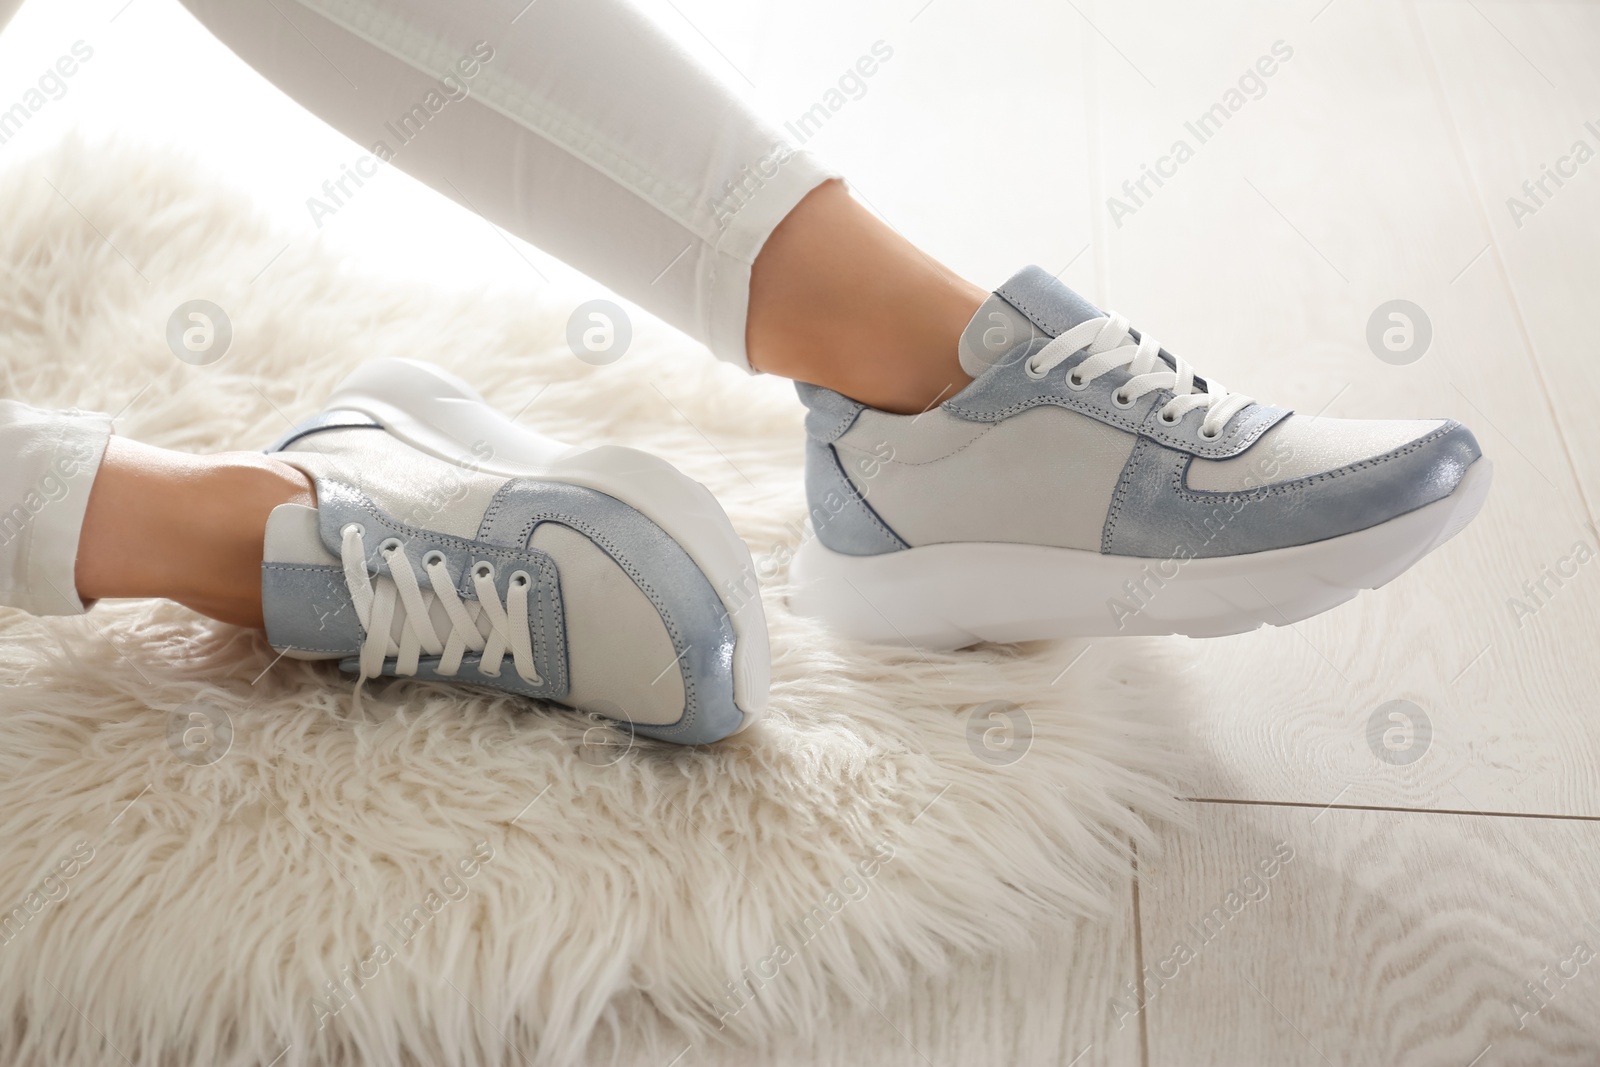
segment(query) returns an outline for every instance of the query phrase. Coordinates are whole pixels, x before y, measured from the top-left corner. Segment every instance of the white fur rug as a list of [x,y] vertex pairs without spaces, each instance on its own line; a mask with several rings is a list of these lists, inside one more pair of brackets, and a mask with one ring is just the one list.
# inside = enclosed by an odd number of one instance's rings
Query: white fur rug
[[[461,1064],[665,1063],[687,1046],[695,1058],[866,1054],[844,1028],[861,1008],[978,982],[964,1009],[1003,1017],[1001,987],[1058,1003],[1076,952],[1106,952],[1092,924],[1125,889],[1128,844],[1150,847],[1149,820],[1175,817],[1162,645],[1110,642],[1066,673],[1082,645],[1056,644],[935,655],[850,647],[785,610],[784,565],[801,532],[801,411],[788,382],[750,379],[670,332],[643,330],[622,362],[596,369],[570,355],[563,335],[572,300],[498,299],[365,280],[304,239],[251,282],[283,244],[243,200],[207,182],[190,161],[125,149],[71,147],[0,177],[0,355],[5,395],[44,406],[120,411],[119,433],[191,452],[259,448],[310,411],[352,366],[378,353],[436,360],[465,376],[510,413],[539,396],[521,418],[554,437],[642,446],[666,456],[716,491],[761,563],[775,658],[772,714],[759,728],[712,749],[585,744],[592,723],[560,710],[409,681],[368,688],[360,713],[335,668],[275,660],[262,638],[160,602],[106,602],[84,619],[42,620],[0,610],[0,910],[0,1063],[23,1065]],[[232,349],[213,366],[175,360],[163,334],[173,308],[196,297],[221,304],[234,323]],[[232,744],[219,760],[179,759],[184,729],[204,727]],[[986,718],[991,701],[1013,704],[1012,763],[982,746],[1004,741],[1005,716]],[[1002,977],[1010,961],[1034,961],[1048,944],[1050,979]],[[919,1040],[955,1047],[933,1017]]]

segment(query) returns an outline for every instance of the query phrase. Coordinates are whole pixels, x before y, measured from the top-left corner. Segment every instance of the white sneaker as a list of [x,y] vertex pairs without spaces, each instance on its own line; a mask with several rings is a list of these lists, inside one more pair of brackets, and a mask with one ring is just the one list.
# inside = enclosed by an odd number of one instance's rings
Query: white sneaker
[[573,448],[523,429],[495,411],[467,385],[436,366],[386,358],[364,364],[337,389],[325,409],[267,451],[312,476],[317,506],[281,505],[268,517],[263,568],[263,605],[269,642],[293,658],[334,659],[360,676],[401,675],[498,689],[594,712],[628,724],[638,734],[685,744],[712,742],[744,728],[766,709],[769,679],[767,633],[759,597],[725,602],[718,590],[738,587],[753,570],[748,550],[708,491],[657,457],[628,448]]
[[806,478],[813,535],[795,556],[793,608],[864,640],[950,649],[977,642],[1126,634],[1220,635],[1305,619],[1389,581],[1464,527],[1483,505],[1493,473],[1471,432],[1455,421],[1371,421],[1299,416],[1209,383],[1119,316],[1102,312],[1037,266],[1019,272],[984,303],[960,339],[961,365],[975,380],[959,394],[920,416],[891,415],[816,386],[798,386],[808,410]]

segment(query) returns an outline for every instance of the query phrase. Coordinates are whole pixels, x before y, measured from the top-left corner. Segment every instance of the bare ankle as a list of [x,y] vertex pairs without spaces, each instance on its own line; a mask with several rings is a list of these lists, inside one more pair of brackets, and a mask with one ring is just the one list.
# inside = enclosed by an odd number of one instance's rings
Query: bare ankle
[[108,597],[163,597],[176,600],[215,618],[242,625],[261,626],[260,571],[266,519],[273,508],[285,502],[315,503],[308,477],[290,466],[254,452],[199,456],[159,449],[113,436],[91,492],[79,546],[76,574],[79,596],[86,600]]
[[828,182],[812,191],[774,231],[753,266],[746,341],[754,368],[830,388],[872,406],[901,413],[918,413],[956,393],[971,380],[959,366],[959,336],[987,294],[922,253],[852,199],[840,183]]

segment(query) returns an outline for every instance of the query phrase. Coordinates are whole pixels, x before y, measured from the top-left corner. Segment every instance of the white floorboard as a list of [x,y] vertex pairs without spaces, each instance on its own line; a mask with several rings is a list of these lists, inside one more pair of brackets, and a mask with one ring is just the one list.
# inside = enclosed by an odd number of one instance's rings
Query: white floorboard
[[[1582,573],[1558,594],[1533,601],[1522,588],[1595,536],[1568,454],[1583,451],[1551,416],[1553,400],[1580,412],[1593,388],[1554,388],[1559,360],[1583,362],[1576,337],[1532,351],[1521,330],[1524,315],[1494,260],[1491,230],[1406,5],[1338,0],[1327,8],[1241,3],[1197,7],[1171,2],[1097,8],[1093,16],[1109,38],[1144,41],[1134,59],[1158,81],[1154,90],[1107,49],[1104,76],[1094,80],[1102,195],[1135,203],[1121,188],[1183,137],[1195,155],[1118,221],[1104,220],[1105,247],[1096,282],[1101,298],[1229,386],[1306,413],[1346,417],[1454,417],[1472,426],[1498,472],[1486,511],[1468,531],[1394,583],[1314,620],[1223,640],[1182,642],[1194,665],[1183,681],[1202,764],[1196,793],[1206,797],[1566,814],[1600,814],[1600,720],[1593,714],[1600,664],[1589,652],[1600,625],[1600,601]],[[1420,304],[1431,320],[1434,340],[1419,361],[1400,367],[1381,362],[1368,347],[1365,326],[1375,307],[1396,297]],[[1426,755],[1403,768],[1374,756],[1367,739],[1368,721],[1381,705],[1400,698],[1420,706],[1433,728]],[[1186,128],[1278,42],[1294,50],[1253,98],[1203,144]],[[1452,60],[1511,119],[1527,80],[1477,63],[1480,40]],[[1582,322],[1584,304],[1575,300],[1561,321]],[[1477,19],[1469,6],[1443,5],[1458,19]]]
[[[1146,1012],[1150,1067],[1252,1064],[1593,1064],[1600,1011],[1600,848],[1600,824],[1590,821],[1202,804],[1198,832],[1169,837],[1169,852],[1141,876],[1142,959],[1153,975]],[[1276,852],[1293,857],[1265,878],[1259,865]]]

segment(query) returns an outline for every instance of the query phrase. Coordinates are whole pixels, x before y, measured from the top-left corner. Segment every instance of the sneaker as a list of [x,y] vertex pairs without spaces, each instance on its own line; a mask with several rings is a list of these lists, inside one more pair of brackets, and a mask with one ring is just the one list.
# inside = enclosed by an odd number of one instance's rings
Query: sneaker
[[797,387],[807,409],[807,487],[811,535],[794,558],[792,607],[859,639],[936,648],[1070,636],[1137,634],[1223,635],[1307,618],[1389,581],[1462,529],[1483,506],[1492,471],[1471,432],[1455,421],[1372,421],[1300,416],[1209,383],[1120,316],[1100,310],[1036,266],[1016,274],[982,305],[960,340],[960,364],[975,380],[955,397],[917,417],[885,413],[813,385]]
[[769,680],[767,633],[759,597],[726,605],[717,590],[740,588],[754,571],[748,550],[709,491],[661,459],[621,446],[572,447],[527,431],[498,413],[465,383],[432,365],[397,358],[367,362],[338,387],[325,409],[266,450],[312,477],[318,506],[281,505],[271,513],[264,540],[263,603],[268,641],[289,657],[336,660],[362,678],[395,675],[487,687],[565,705],[623,722],[639,735],[686,744],[713,742],[749,726],[766,708]]

